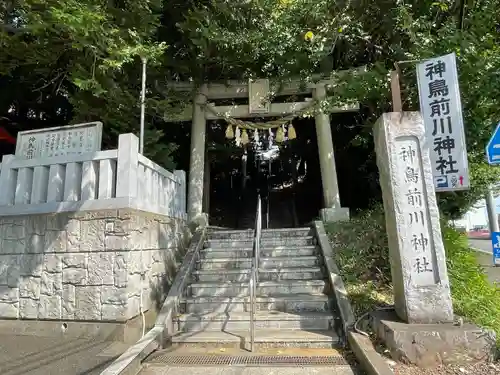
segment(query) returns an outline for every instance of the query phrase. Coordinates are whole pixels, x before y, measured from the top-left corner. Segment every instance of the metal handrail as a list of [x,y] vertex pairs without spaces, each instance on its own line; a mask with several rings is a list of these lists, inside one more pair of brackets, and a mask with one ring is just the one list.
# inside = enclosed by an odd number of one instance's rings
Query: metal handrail
[[250,338],[251,346],[250,350],[254,352],[255,330],[255,312],[256,308],[255,303],[258,278],[259,262],[262,225],[262,210],[260,193],[257,197],[257,204],[255,224],[253,245],[252,258],[249,286],[250,308]]

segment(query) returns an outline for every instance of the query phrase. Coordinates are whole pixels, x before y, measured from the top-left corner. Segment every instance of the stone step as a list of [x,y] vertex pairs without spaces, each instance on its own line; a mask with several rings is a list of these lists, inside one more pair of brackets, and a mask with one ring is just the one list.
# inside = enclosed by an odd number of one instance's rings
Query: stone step
[[[259,280],[266,281],[293,280],[320,280],[324,278],[322,270],[320,267],[312,267],[308,268],[302,267],[297,267],[293,268],[269,269],[263,269],[259,270]],[[250,278],[250,269],[230,269],[223,272],[219,270],[197,270],[193,272],[193,279],[197,282],[225,282],[229,281],[240,282],[248,282]]]
[[298,227],[296,228],[280,228],[266,229],[262,229],[262,238],[271,237],[297,237],[310,236],[314,233],[312,227]]
[[254,229],[247,229],[245,230],[211,230],[207,231],[207,235],[208,239],[219,240],[236,239],[234,240],[243,239],[252,239],[254,236]]
[[[276,281],[263,281],[258,283],[257,288],[257,295],[268,295],[270,296],[278,294],[315,293],[323,293],[325,290],[326,282],[322,280],[296,281],[297,280]],[[194,283],[190,285],[191,297],[245,297],[249,295],[249,283],[244,283],[230,282],[228,283]]]
[[[328,330],[333,329],[333,317],[330,313],[310,312],[297,314],[289,313],[260,311],[255,313],[255,328],[260,329],[319,330]],[[238,331],[250,328],[250,313],[245,312],[241,313],[230,313],[210,313],[201,315],[195,314],[185,314],[178,316],[176,320],[178,331],[198,331],[202,330],[209,331],[234,330]]]
[[[315,245],[315,238],[311,236],[297,237],[290,237],[274,238],[270,237],[261,239],[261,247],[282,246],[306,246]],[[253,238],[245,239],[212,239],[208,238],[204,243],[204,247],[219,248],[225,249],[230,248],[253,248]]]
[[[255,329],[255,341],[256,347],[261,349],[268,348],[294,347],[303,348],[327,348],[338,347],[342,344],[339,336],[333,331],[278,330],[264,329]],[[250,340],[250,334],[248,329],[240,331],[235,331],[225,330],[224,332],[218,331],[179,332],[172,337],[172,345],[187,347],[193,346],[197,347],[202,346],[206,348],[233,348],[248,347]]]
[[[333,311],[333,307],[327,295],[323,294],[296,294],[292,295],[276,295],[272,297],[266,297],[256,296],[256,311],[264,311],[299,312],[324,312]],[[250,301],[249,297],[234,298],[222,297],[198,297],[196,298],[187,298],[181,301],[184,306],[183,312],[188,313],[228,312],[250,312]]]
[[[260,258],[259,265],[259,269],[268,269],[302,267],[316,267],[321,265],[320,259],[315,256],[304,256],[300,257],[286,257],[264,258]],[[216,270],[239,269],[250,269],[252,260],[252,258],[215,258],[211,259],[202,259],[197,262],[197,269],[202,270]]]
[[[278,247],[267,247],[259,249],[261,258],[283,257],[312,256],[316,254],[316,246],[311,245],[309,246],[300,246]],[[202,259],[215,258],[247,258],[252,257],[253,251],[252,247],[246,248],[228,248],[224,249],[218,248],[205,248],[200,251],[200,256]]]
[[[262,238],[294,237],[298,237],[309,236],[312,234],[312,229],[307,227],[302,228],[294,228],[272,229],[262,229]],[[209,239],[253,239],[254,235],[254,229],[242,230],[209,230],[207,234]]]

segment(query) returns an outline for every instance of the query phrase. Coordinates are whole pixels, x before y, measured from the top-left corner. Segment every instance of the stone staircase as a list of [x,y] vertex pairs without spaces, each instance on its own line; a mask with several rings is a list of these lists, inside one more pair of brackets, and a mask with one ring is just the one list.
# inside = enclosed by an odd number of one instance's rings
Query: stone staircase
[[[259,282],[257,286],[255,323],[255,344],[261,348],[278,347],[331,348],[341,345],[341,337],[337,333],[341,323],[335,310],[335,306],[326,277],[321,254],[310,228],[263,230],[262,236],[259,271]],[[186,297],[181,301],[180,315],[174,319],[174,327],[177,331],[172,338],[172,346],[232,347],[249,348],[250,324],[249,280],[252,257],[253,230],[223,231],[209,230],[195,269],[192,273]]]

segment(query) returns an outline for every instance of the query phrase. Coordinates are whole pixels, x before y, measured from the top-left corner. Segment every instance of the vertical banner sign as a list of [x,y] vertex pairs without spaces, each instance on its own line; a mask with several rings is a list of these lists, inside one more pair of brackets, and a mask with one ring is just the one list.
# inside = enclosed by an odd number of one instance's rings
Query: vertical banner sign
[[467,190],[470,186],[465,138],[455,53],[431,59],[417,65],[417,77],[421,112],[426,130],[426,141],[429,148],[435,188],[436,192],[445,191]]

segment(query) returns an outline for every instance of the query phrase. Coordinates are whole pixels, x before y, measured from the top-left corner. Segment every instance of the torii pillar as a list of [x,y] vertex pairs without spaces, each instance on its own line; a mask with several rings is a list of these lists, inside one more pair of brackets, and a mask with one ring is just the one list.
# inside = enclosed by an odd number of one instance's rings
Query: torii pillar
[[190,165],[188,179],[188,193],[187,206],[188,220],[197,225],[204,226],[208,225],[208,215],[203,213],[203,200],[204,180],[205,158],[206,119],[205,111],[204,107],[207,101],[207,88],[204,84],[199,90],[193,101],[192,127],[191,130],[191,144]]
[[[324,204],[324,208],[320,211],[322,220],[327,222],[336,221],[349,220],[349,209],[341,207],[339,193],[335,159],[329,114],[322,111],[321,108],[318,108],[315,115],[315,119],[321,176],[322,181]],[[326,98],[326,89],[325,84],[318,84],[313,91],[313,97],[318,103]]]

